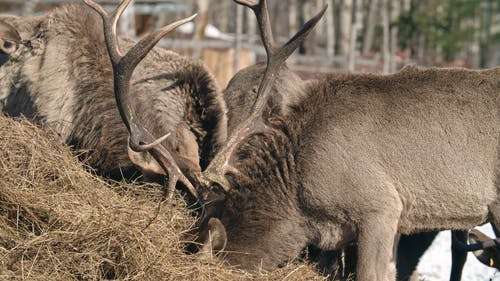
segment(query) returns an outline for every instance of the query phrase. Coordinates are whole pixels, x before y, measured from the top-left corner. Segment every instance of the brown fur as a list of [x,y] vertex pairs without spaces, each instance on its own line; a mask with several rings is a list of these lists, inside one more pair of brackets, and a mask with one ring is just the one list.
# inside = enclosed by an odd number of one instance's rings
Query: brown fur
[[[0,18],[17,28],[22,38],[30,40],[32,46],[21,48],[0,69],[0,97],[4,112],[12,116],[25,115],[47,125],[61,135],[65,142],[85,152],[82,157],[101,174],[119,178],[122,174],[129,175],[136,170],[127,154],[127,131],[118,113],[113,92],[113,79],[110,62],[104,43],[102,23],[100,18],[95,12],[83,5],[66,5],[38,18]],[[200,170],[211,159],[213,152],[226,138],[225,105],[214,79],[200,62],[194,62],[168,51],[156,47],[138,66],[131,80],[131,90],[136,99],[135,105],[138,118],[157,138],[170,132],[171,136],[163,143],[171,152],[183,170]],[[121,40],[120,45],[124,51],[132,46],[131,40]],[[148,154],[139,157],[151,158]]]
[[[488,221],[499,224],[500,206],[497,200],[499,184],[499,147],[500,129],[498,115],[500,104],[500,68],[484,71],[475,71],[459,69],[424,69],[408,67],[399,73],[386,76],[363,74],[338,74],[309,85],[299,102],[277,103],[271,99],[270,106],[286,108],[282,113],[270,115],[267,120],[275,129],[273,134],[255,135],[240,145],[235,166],[243,175],[229,177],[232,188],[223,201],[223,208],[218,213],[227,233],[226,260],[248,269],[257,267],[272,268],[298,256],[301,249],[309,243],[324,249],[336,249],[352,241],[358,241],[358,280],[394,280],[394,270],[391,266],[392,250],[397,233],[408,234],[431,230],[468,229]],[[246,81],[260,82],[262,70],[254,67]],[[234,91],[250,88],[233,84]],[[275,89],[273,95],[282,95],[285,91]],[[284,69],[278,76],[288,75]],[[247,89],[241,95],[249,94]]]

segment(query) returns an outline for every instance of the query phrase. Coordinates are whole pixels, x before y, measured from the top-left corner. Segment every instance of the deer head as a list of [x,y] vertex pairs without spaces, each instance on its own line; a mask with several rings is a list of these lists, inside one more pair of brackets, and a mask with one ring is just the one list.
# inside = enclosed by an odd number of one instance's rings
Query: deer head
[[0,51],[8,55],[16,51],[18,47],[22,42],[22,40],[19,34],[16,29],[9,24],[4,22],[5,21],[0,21]]
[[20,44],[23,44],[23,41],[20,36],[16,29],[9,24],[5,22],[0,20],[0,66],[4,64],[8,60],[10,55],[18,49]]

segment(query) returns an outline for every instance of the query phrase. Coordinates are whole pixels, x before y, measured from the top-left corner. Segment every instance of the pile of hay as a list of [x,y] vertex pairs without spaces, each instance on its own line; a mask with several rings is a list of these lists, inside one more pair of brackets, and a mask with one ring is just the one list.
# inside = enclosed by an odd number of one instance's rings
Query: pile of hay
[[120,183],[109,183],[87,172],[57,137],[41,130],[24,120],[12,120],[0,115],[0,280],[97,280],[108,279],[131,280],[243,280],[251,279],[270,280],[324,280],[307,265],[291,265],[275,272],[254,276],[228,267],[216,261],[199,261],[195,255],[187,255],[183,253],[182,233],[194,223],[182,199],[175,198],[175,207],[162,206],[157,213],[162,194],[157,186],[144,186]]

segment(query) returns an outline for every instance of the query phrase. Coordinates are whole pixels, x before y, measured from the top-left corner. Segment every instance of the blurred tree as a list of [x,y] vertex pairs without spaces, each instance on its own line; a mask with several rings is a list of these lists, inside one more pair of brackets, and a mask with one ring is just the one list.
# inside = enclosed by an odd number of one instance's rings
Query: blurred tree
[[[425,40],[425,56],[431,58],[431,61],[450,61],[461,59],[481,67],[485,67],[496,52],[491,50],[495,35],[494,28],[499,23],[494,20],[499,12],[498,7],[499,0],[431,0],[421,1],[413,0],[410,4],[410,8],[402,14],[396,24],[400,29],[399,44],[401,48],[411,48],[413,54],[417,54],[416,46],[421,46]],[[474,57],[480,54],[480,58]]]
[[256,38],[257,32],[257,24],[253,11],[250,9],[245,9],[246,25],[246,32],[248,39],[249,43],[258,43],[257,36]]
[[33,15],[37,4],[38,4],[39,0],[25,0],[24,4],[22,8],[21,15],[24,16]]
[[327,0],[328,9],[330,9],[326,11],[326,28],[327,44],[326,42],[327,56],[332,59],[335,54],[335,26],[334,15],[335,9],[333,0]]
[[375,34],[375,29],[377,21],[379,18],[377,17],[379,8],[378,3],[379,0],[371,0],[369,4],[369,7],[367,15],[368,15],[367,20],[364,36],[363,47],[363,53],[365,54],[369,53],[372,49],[374,36]]
[[[393,23],[390,27],[390,46],[389,67],[389,71],[394,73],[397,69],[396,62],[396,54],[398,50],[398,25]],[[391,23],[397,22],[399,18],[401,13],[400,10],[400,1],[398,0],[394,0],[396,1],[392,1],[391,0],[392,4],[390,7],[390,17]]]
[[354,0],[352,8],[353,9],[354,21],[351,25],[349,47],[347,57],[347,69],[351,71],[355,71],[355,65],[356,61],[355,60],[357,45],[357,39],[359,31],[362,29],[362,18],[363,0]]
[[352,29],[351,27],[352,23],[353,0],[342,0],[339,8],[340,18],[340,25],[339,23],[340,32],[339,53],[347,58],[349,52],[350,38],[351,33]]
[[382,51],[383,66],[382,71],[387,74],[390,70],[390,33],[389,6],[389,0],[380,0],[381,17],[383,30]]
[[240,59],[241,47],[243,31],[243,22],[244,6],[240,5],[239,4],[236,8],[236,27],[235,42],[234,51],[233,68],[233,72],[234,74],[239,70],[240,66]]
[[197,0],[197,8],[198,18],[194,34],[194,38],[200,40],[205,38],[205,30],[208,23],[208,12],[209,0]]

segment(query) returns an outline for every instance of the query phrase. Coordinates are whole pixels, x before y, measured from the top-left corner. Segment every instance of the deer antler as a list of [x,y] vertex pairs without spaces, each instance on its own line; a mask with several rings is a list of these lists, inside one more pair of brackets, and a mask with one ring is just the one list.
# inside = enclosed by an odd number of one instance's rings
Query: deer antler
[[326,10],[326,6],[314,17],[305,24],[285,45],[280,48],[276,47],[270,23],[269,18],[266,0],[259,0],[258,4],[249,0],[233,0],[237,3],[251,8],[254,12],[257,19],[262,41],[267,53],[267,65],[261,82],[258,89],[256,100],[252,108],[252,112],[248,119],[244,121],[230,138],[221,151],[217,154],[202,175],[208,180],[218,183],[225,191],[229,191],[229,185],[225,177],[226,173],[240,173],[232,165],[232,159],[239,144],[248,137],[254,135],[272,131],[272,129],[265,124],[262,116],[271,93],[271,89],[279,73],[280,69],[284,64],[287,58],[298,48],[321,18]]
[[172,197],[177,181],[182,182],[193,195],[199,199],[198,195],[191,183],[182,172],[169,152],[161,143],[171,134],[169,133],[157,139],[144,127],[138,121],[132,105],[132,101],[129,90],[131,77],[134,70],[139,63],[143,59],[162,37],[177,27],[194,19],[196,15],[177,21],[160,29],[155,31],[141,40],[124,55],[122,55],[118,43],[116,28],[118,20],[131,1],[132,0],[124,0],[114,12],[110,14],[100,5],[91,0],[83,0],[87,5],[95,10],[102,17],[104,29],[104,33],[106,45],[113,69],[115,97],[121,117],[126,126],[130,136],[129,143],[130,148],[137,152],[148,151],[162,167],[169,176],[167,194],[167,200]]

